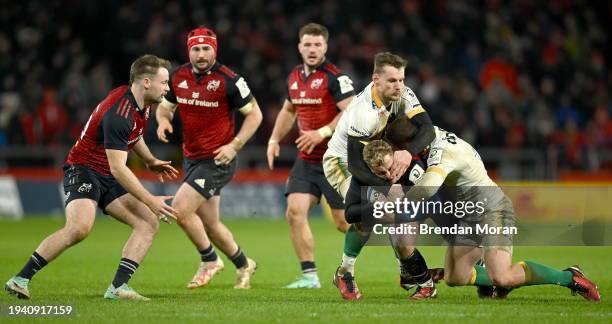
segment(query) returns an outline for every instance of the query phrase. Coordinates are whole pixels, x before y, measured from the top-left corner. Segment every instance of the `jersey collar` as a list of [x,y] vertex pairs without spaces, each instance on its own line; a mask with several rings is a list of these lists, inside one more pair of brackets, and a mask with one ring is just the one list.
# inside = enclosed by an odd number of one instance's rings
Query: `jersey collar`
[[373,108],[385,113],[388,116],[390,113],[392,102],[390,102],[386,107],[383,103],[381,99],[378,95],[375,88],[373,81],[372,83],[371,92],[372,104]]
[[317,65],[306,77],[306,64],[302,64],[302,66],[300,70],[300,74],[301,74],[303,80],[305,80],[310,76],[317,72],[321,67],[326,65],[328,62],[326,58],[325,57],[319,65]]
[[215,62],[211,68],[203,72],[198,73],[194,71],[193,64],[189,63],[190,70],[197,82],[200,82],[205,76],[209,75],[213,72],[215,72],[219,69],[221,65],[220,64],[216,59]]
[[140,107],[139,106],[131,90],[130,86],[129,85],[127,91],[126,95],[128,99],[134,108],[135,107],[139,112],[143,113],[141,112],[145,109]]

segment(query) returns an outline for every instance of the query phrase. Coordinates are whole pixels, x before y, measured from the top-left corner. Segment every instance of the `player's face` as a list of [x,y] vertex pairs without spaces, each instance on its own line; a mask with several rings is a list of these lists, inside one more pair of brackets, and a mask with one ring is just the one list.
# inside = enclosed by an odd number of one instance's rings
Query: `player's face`
[[157,103],[161,103],[164,97],[169,90],[169,71],[165,68],[159,68],[156,74],[152,77],[148,83],[149,86],[147,90],[147,98],[152,102]]
[[384,157],[382,165],[372,166],[370,167],[373,173],[379,177],[382,178],[387,179],[391,179],[391,175],[390,170],[393,163],[393,158],[391,154],[388,154]]
[[310,67],[315,67],[322,63],[324,57],[327,50],[327,44],[323,36],[319,35],[311,35],[305,34],[301,39],[298,45],[298,49],[302,57],[304,63]]
[[212,67],[215,61],[215,55],[214,51],[212,47],[208,45],[195,45],[190,48],[189,55],[190,62],[194,68],[198,71],[205,71]]
[[404,68],[396,68],[392,66],[386,65],[381,73],[374,73],[373,80],[378,91],[378,92],[382,97],[381,99],[385,102],[392,101],[396,101],[400,99],[402,89],[404,88]]

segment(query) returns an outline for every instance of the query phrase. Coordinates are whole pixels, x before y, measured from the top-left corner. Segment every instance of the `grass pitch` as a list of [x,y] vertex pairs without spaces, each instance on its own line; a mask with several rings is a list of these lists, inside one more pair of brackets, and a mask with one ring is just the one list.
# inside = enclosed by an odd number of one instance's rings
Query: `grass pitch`
[[[316,239],[316,261],[323,288],[316,290],[289,290],[280,288],[299,276],[299,267],[288,234],[288,226],[283,220],[231,220],[226,222],[246,254],[258,262],[259,268],[252,282],[253,289],[246,291],[233,290],[235,276],[233,265],[224,257],[227,269],[213,279],[211,286],[195,290],[184,288],[199,264],[198,254],[177,225],[163,224],[149,254],[130,282],[131,286],[143,295],[152,298],[151,302],[106,301],[101,297],[114,276],[123,244],[129,235],[129,228],[109,218],[98,218],[91,234],[85,241],[69,250],[41,271],[30,284],[31,301],[20,301],[3,292],[0,299],[4,312],[0,317],[0,322],[11,321],[31,322],[32,317],[11,317],[6,315],[6,305],[25,304],[71,304],[75,310],[72,316],[53,318],[83,322],[239,322],[364,322],[381,321],[406,322],[410,321],[437,322],[553,322],[612,323],[612,280],[608,270],[612,268],[612,247],[515,247],[515,260],[531,259],[559,268],[580,264],[591,279],[598,283],[603,299],[601,303],[588,302],[577,296],[571,296],[567,288],[555,286],[526,287],[512,292],[508,300],[478,300],[474,287],[449,287],[439,284],[439,297],[434,300],[416,302],[406,300],[407,293],[399,287],[398,268],[391,249],[387,247],[366,247],[357,263],[356,278],[365,300],[357,302],[344,302],[330,281],[341,257],[343,236],[334,230],[332,224],[322,218],[312,218],[311,225]],[[63,225],[63,218],[29,218],[20,222],[0,221],[0,279],[4,282],[18,271],[43,238]],[[443,263],[444,247],[420,247],[430,267],[440,267]]]

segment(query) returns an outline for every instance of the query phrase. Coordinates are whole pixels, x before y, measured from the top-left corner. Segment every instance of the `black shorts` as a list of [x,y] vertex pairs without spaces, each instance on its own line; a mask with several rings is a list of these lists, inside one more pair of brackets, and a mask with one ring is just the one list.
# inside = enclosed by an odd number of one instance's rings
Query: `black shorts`
[[204,197],[207,199],[220,194],[221,190],[232,178],[236,169],[236,158],[228,165],[216,165],[213,159],[192,160],[184,157],[184,163],[183,163],[185,175],[184,182],[190,185]]
[[64,173],[63,186],[66,197],[65,204],[67,206],[69,202],[76,199],[85,198],[94,200],[98,203],[98,207],[106,214],[105,208],[113,201],[118,198],[128,193],[116,180],[113,176],[106,176],[99,173],[88,167],[80,165],[70,165],[66,164],[63,168]]
[[305,161],[301,158],[297,158],[293,166],[287,181],[285,194],[286,196],[292,193],[309,193],[320,199],[322,193],[332,209],[344,209],[343,199],[335,189],[330,185],[325,176],[322,165],[321,163],[312,163]]

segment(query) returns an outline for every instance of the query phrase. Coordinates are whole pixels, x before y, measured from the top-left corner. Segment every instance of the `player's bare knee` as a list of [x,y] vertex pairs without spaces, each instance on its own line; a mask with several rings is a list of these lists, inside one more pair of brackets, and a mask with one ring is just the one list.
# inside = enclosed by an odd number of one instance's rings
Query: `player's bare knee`
[[511,287],[515,285],[515,283],[511,276],[507,274],[501,273],[489,273],[489,275],[490,279],[494,286],[507,287]]
[[139,220],[133,227],[134,230],[139,232],[143,234],[144,235],[154,237],[158,231],[159,229],[159,221],[156,219],[139,219]]
[[467,284],[469,280],[469,278],[463,276],[459,276],[458,274],[452,272],[445,269],[444,276],[444,282],[445,282],[447,286],[453,287],[458,286],[463,286]]
[[301,209],[295,207],[289,206],[287,209],[286,214],[286,218],[290,226],[298,226],[305,223],[306,221],[306,217],[305,213],[300,210]]
[[87,237],[90,232],[91,228],[89,226],[85,225],[75,225],[68,227],[65,229],[67,232],[69,237],[72,244],[74,244],[78,243],[82,241]]

